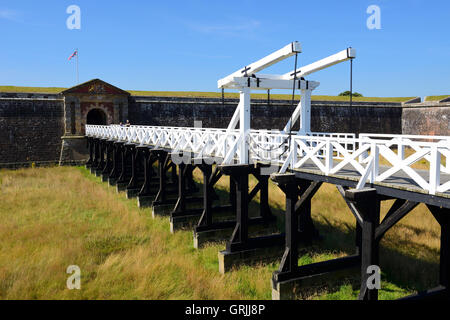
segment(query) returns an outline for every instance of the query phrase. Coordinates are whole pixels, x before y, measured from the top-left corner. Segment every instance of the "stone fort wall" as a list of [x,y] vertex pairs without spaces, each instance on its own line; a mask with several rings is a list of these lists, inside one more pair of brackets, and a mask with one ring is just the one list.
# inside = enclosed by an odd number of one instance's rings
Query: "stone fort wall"
[[[238,103],[238,99],[225,99],[224,104],[220,98],[192,98],[150,97],[132,97],[132,101],[129,105],[129,119],[132,124],[146,125],[145,124],[172,126],[193,126],[195,121],[202,121],[203,127],[223,128],[227,126]],[[311,127],[312,131],[325,132],[339,132],[358,133],[362,132],[373,133],[401,133],[402,104],[398,103],[354,102],[350,109],[348,102],[323,101],[312,101],[312,112]],[[269,103],[264,100],[252,100],[251,113],[251,127],[255,129],[283,129],[299,101],[292,106],[290,101],[280,100],[273,100]]]
[[[61,149],[61,138],[64,134],[64,98],[60,95],[0,93],[0,168],[26,163],[59,162]],[[312,101],[312,130],[320,132],[335,132],[405,134],[425,134],[450,135],[450,103],[432,104],[427,103],[406,105],[395,103],[354,102],[350,109],[348,102],[322,101]],[[194,126],[194,121],[202,121],[203,127],[223,128],[227,126],[238,103],[238,99],[225,99],[224,104],[220,98],[141,97],[130,96],[128,108],[128,118],[134,125]],[[293,110],[290,101],[272,100],[269,106],[266,100],[252,100],[252,129],[282,129],[291,115]]]
[[54,96],[37,95],[30,97],[14,97],[6,98],[0,96],[0,164],[20,164],[28,162],[52,162],[59,158],[61,147],[61,138],[64,128],[63,118],[64,114],[64,105],[63,100]]
[[437,103],[417,104],[412,104],[404,107],[402,114],[402,134],[416,134],[433,135],[450,136],[450,102]]

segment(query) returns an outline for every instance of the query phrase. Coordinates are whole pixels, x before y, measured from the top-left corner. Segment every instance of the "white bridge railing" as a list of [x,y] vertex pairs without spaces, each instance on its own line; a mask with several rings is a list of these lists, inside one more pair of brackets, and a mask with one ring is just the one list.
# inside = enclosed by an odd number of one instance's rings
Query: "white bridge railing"
[[[305,135],[297,135],[297,132],[286,133],[278,130],[250,130],[246,137],[250,162],[258,161],[271,163],[277,167],[281,166],[280,172],[284,174],[287,170],[306,169],[318,171],[325,175],[348,175],[360,178],[356,188],[363,188],[366,183],[386,182],[394,184],[400,181],[422,189],[429,194],[443,193],[450,190],[450,136],[427,136],[364,134],[359,135],[343,133],[309,133]],[[242,138],[238,130],[205,128],[148,126],[127,126],[112,125],[106,126],[86,125],[86,136],[103,138],[151,146],[157,148],[166,148],[176,152],[193,152],[197,157],[205,156],[218,158],[221,163],[230,164],[239,159]],[[420,162],[420,166],[414,165]]]

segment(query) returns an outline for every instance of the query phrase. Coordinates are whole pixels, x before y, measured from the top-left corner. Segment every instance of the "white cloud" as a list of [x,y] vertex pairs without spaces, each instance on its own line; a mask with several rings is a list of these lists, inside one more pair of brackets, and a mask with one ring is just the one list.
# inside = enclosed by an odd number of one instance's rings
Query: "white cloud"
[[0,19],[10,20],[11,21],[20,22],[20,16],[18,12],[14,10],[6,9],[0,9]]

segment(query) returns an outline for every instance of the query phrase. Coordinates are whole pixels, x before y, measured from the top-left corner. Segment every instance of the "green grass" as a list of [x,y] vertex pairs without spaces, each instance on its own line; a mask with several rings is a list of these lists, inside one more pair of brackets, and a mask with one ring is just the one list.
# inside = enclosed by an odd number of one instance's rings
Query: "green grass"
[[13,93],[41,93],[56,94],[66,89],[67,88],[57,87],[32,87],[12,86],[0,86],[0,92]]
[[[169,96],[184,97],[196,97],[219,98],[221,97],[221,92],[185,92],[181,91],[177,92],[169,91],[129,91],[132,95],[143,96],[163,96],[171,97]],[[412,99],[412,97],[354,97],[352,101],[360,101],[383,102],[401,102],[406,101]],[[311,100],[324,101],[349,101],[349,97],[341,96],[313,95]],[[271,94],[270,97],[275,100],[291,100],[292,96],[289,94]],[[239,93],[234,93],[226,92],[224,95],[225,98],[239,98]],[[252,98],[256,99],[260,99],[267,100],[267,94],[252,94]],[[301,97],[297,94],[294,99],[298,99]]]
[[[224,275],[218,273],[217,251],[224,249],[224,243],[213,244],[196,251],[192,246],[192,231],[181,231],[171,235],[167,217],[151,218],[150,209],[138,209],[135,199],[130,201],[81,167],[55,167],[12,170],[0,170],[0,299],[271,299],[271,274],[278,266],[278,262],[242,267]],[[394,299],[431,286],[437,279],[439,248],[439,227],[424,207],[420,206],[387,233],[381,244],[382,288],[379,299]],[[299,260],[300,265],[341,257],[353,252],[354,220],[334,187],[326,184],[322,186],[312,203],[314,221],[324,239],[311,247],[303,248]],[[305,299],[354,299],[358,294],[359,282],[357,273],[341,281],[320,283],[311,291],[305,290]],[[68,290],[65,286],[67,278],[66,267],[73,264],[80,266],[82,274],[81,290]],[[285,206],[282,191],[270,183],[270,199],[273,210],[278,212]],[[217,187],[224,192],[227,188],[227,179],[222,177]],[[251,177],[249,185],[254,186],[257,182]],[[201,177],[196,169],[195,177],[198,182]],[[385,203],[382,210],[388,211]]]
[[[194,97],[217,98],[221,98],[221,92],[204,92],[182,91],[148,91],[128,90],[129,93],[136,96],[147,96],[170,97]],[[9,86],[0,86],[0,92],[34,93],[59,93],[67,88],[49,87],[31,87]],[[403,102],[411,99],[414,97],[354,97],[352,101],[381,102]],[[348,101],[349,97],[339,96],[317,95],[313,95],[311,100],[322,101]],[[278,100],[291,100],[291,94],[271,94],[271,99]],[[227,92],[223,95],[227,98],[239,98],[239,93]],[[252,98],[267,100],[267,94],[252,94]],[[295,99],[299,99],[298,94]]]
[[450,95],[439,95],[437,96],[428,96],[426,97],[426,101],[439,101],[450,96]]

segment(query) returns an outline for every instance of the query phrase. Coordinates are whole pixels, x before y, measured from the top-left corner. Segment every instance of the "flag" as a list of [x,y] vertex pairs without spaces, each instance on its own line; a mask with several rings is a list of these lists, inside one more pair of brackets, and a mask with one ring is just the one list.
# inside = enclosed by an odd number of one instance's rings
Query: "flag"
[[71,58],[72,58],[78,54],[78,52],[76,49],[73,53],[68,59],[70,62]]

